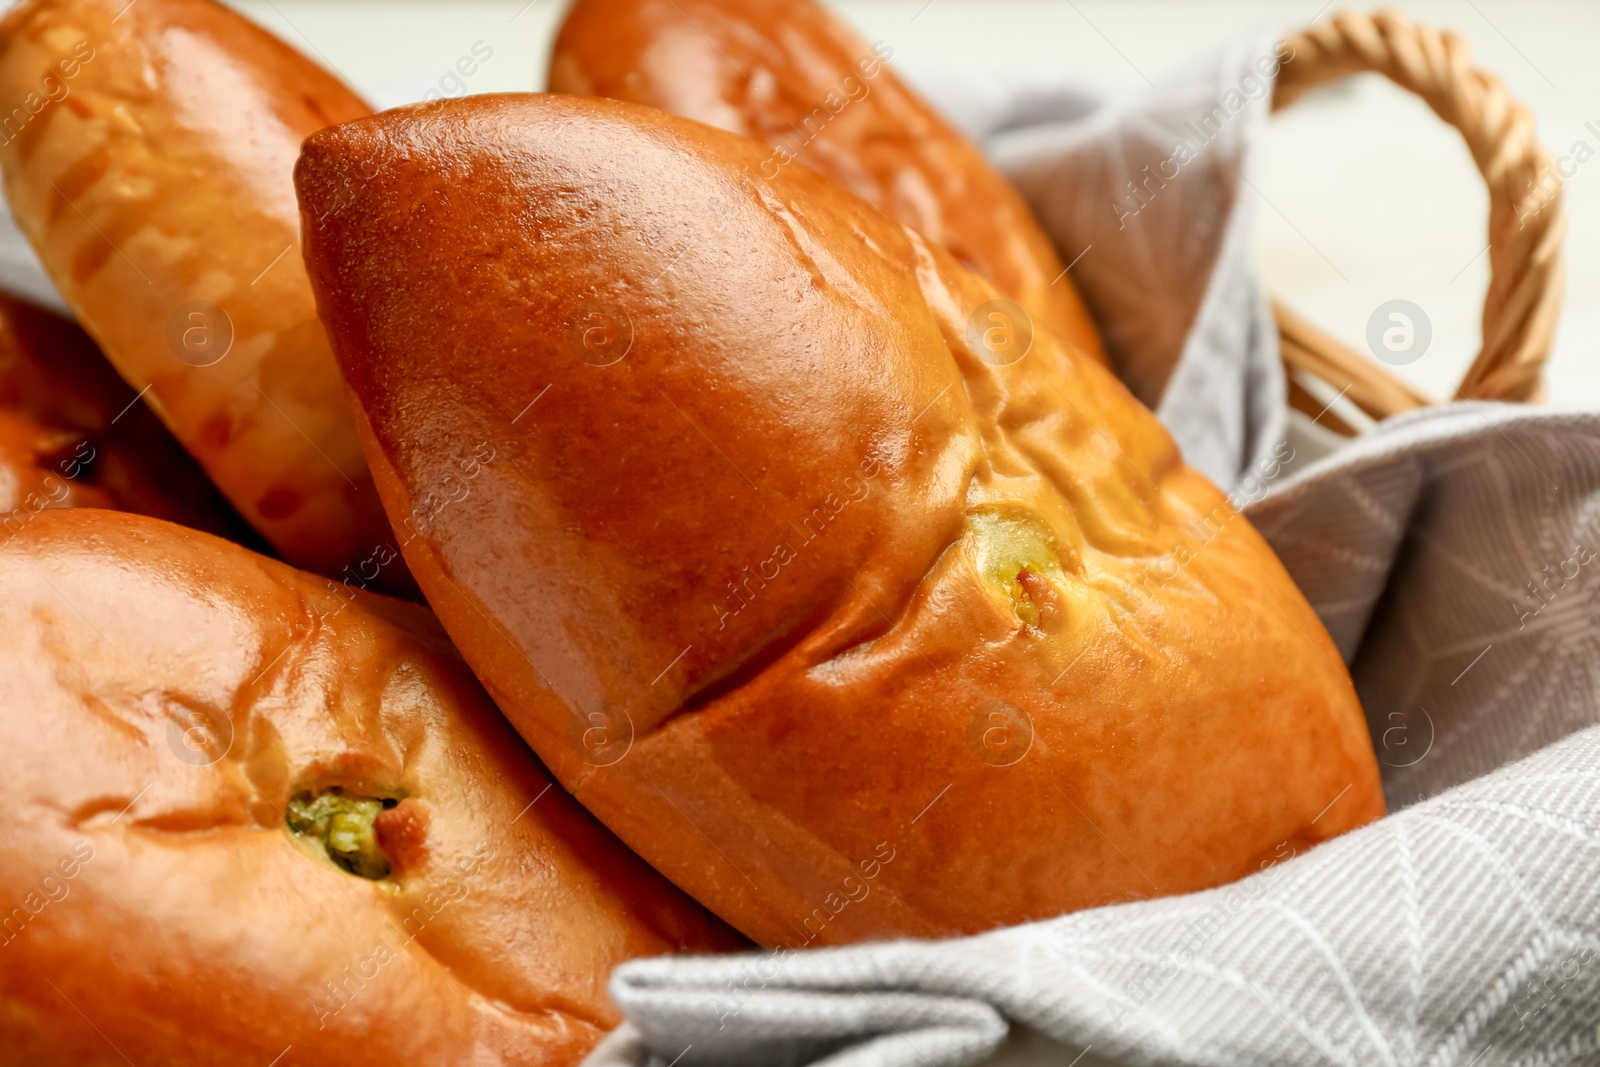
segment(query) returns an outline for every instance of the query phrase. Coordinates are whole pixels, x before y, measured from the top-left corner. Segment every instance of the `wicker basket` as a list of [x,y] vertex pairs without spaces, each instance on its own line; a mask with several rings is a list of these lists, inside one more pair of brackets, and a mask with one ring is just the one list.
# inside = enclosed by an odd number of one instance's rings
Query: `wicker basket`
[[[1385,10],[1372,15],[1343,12],[1286,41],[1294,53],[1280,70],[1273,109],[1285,108],[1309,90],[1351,74],[1379,73],[1421,97],[1439,117],[1460,131],[1489,190],[1488,234],[1491,277],[1482,314],[1482,347],[1453,398],[1538,402],[1542,397],[1542,369],[1551,346],[1563,288],[1562,241],[1565,231],[1560,179],[1547,152],[1536,142],[1534,117],[1526,107],[1512,100],[1499,78],[1471,67],[1468,45],[1452,33],[1415,26],[1399,13]],[[1291,406],[1347,437],[1358,432],[1305,387],[1308,378],[1320,379],[1374,420],[1434,403],[1371,359],[1353,350],[1274,300]]]

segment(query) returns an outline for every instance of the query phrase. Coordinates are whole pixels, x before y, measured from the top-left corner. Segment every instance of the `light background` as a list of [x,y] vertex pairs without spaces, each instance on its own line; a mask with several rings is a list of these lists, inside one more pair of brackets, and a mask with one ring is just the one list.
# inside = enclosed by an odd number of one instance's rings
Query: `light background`
[[[1304,101],[1274,120],[1264,155],[1256,206],[1258,263],[1271,291],[1350,345],[1365,352],[1366,321],[1379,304],[1401,297],[1422,306],[1433,324],[1433,342],[1424,358],[1396,372],[1431,396],[1447,396],[1478,349],[1480,308],[1488,277],[1486,193],[1460,138],[1419,101],[1376,77],[1364,77]],[[1285,31],[1303,27],[1325,9],[1320,2],[1116,0],[833,0],[866,36],[893,44],[895,68],[920,80],[948,70],[1009,71],[1051,68],[1130,91],[1169,75],[1236,35],[1264,28]],[[1589,120],[1600,130],[1600,3],[1447,0],[1404,4],[1413,21],[1455,30],[1472,44],[1477,65],[1499,74],[1538,118],[1541,139],[1559,157],[1583,139],[1597,154],[1566,183],[1568,293],[1547,377],[1553,403],[1600,409],[1600,135],[1583,129]],[[566,5],[565,0],[235,0],[235,6],[336,70],[382,107],[418,99],[431,88],[449,94],[543,88],[548,50]],[[472,77],[452,82],[452,67],[480,41],[494,52]]]

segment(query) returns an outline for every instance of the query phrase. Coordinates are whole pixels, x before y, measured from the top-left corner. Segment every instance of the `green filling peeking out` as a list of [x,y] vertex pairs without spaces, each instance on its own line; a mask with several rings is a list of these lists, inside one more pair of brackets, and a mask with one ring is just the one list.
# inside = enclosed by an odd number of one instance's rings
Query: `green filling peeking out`
[[968,543],[979,574],[997,591],[1005,597],[1017,618],[1029,626],[1039,626],[1041,621],[1039,606],[1031,595],[1022,576],[1033,575],[1045,579],[1060,579],[1063,569],[1049,531],[1035,520],[1015,515],[981,512],[968,516]]
[[350,795],[341,788],[335,787],[314,797],[308,793],[297,794],[289,801],[286,823],[296,835],[319,845],[333,863],[346,871],[368,879],[380,880],[388,876],[391,866],[376,839],[374,821],[380,812],[397,804],[396,800]]

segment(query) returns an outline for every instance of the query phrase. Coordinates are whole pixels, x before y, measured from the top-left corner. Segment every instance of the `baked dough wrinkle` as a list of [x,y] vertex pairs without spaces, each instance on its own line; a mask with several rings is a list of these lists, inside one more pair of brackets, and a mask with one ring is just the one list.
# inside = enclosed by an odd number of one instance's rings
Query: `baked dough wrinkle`
[[[974,423],[981,427],[981,448],[965,493],[969,509],[961,536],[929,563],[930,579],[950,550],[966,554],[986,585],[1015,616],[1016,625],[1037,632],[1067,611],[1120,618],[1126,572],[1159,562],[1171,541],[1170,529],[1194,517],[1194,508],[1179,495],[1173,476],[1183,469],[1177,449],[1165,433],[1146,425],[1127,435],[1128,397],[1108,376],[1081,370],[1082,356],[1011,304],[1002,312],[1032,339],[1026,353],[1015,362],[998,363],[982,345],[982,329],[974,310],[999,299],[998,291],[911,230],[906,230],[924,300],[939,324]],[[1146,636],[1130,633],[1149,653],[1157,650]],[[1140,616],[1133,612],[1124,625],[1136,631]]]
[[[983,344],[979,311],[999,298],[993,287],[951,262],[948,255],[908,230],[924,298],[940,324],[982,434],[983,455],[968,490],[968,543],[981,543],[984,529],[1007,529],[1024,520],[1051,549],[1040,577],[1077,584],[1077,590],[1058,590],[1070,596],[1091,596],[1126,629],[1139,627],[1140,612],[1125,610],[1129,578],[1157,572],[1169,587],[1195,577],[1172,566],[1168,552],[1194,537],[1184,533],[1184,525],[1219,507],[1225,523],[1235,517],[1231,505],[1207,485],[1202,507],[1193,500],[1194,482],[1170,438],[1111,376],[1085,369],[1084,356],[1021,313],[1016,327],[1032,336],[1027,352],[1014,362],[997,363]],[[996,526],[981,520],[999,515],[1029,516]],[[1216,599],[1201,583],[1191,583],[1190,594]],[[1018,316],[1014,304],[1001,314]]]
[[[436,488],[437,463],[487,435],[498,455],[473,490],[406,547],[408,561],[445,627],[514,725],[581,802],[664,874],[760,943],[803,945],[965,933],[1113,901],[1198,889],[1247,875],[1264,857],[1353,828],[1383,812],[1375,759],[1348,675],[1319,622],[1261,538],[1179,456],[1169,436],[1109,373],[1038,326],[1025,356],[988,362],[968,338],[969,324],[996,289],[844,189],[798,166],[762,175],[763,145],[637,104],[551,94],[484,96],[392,111],[309,137],[297,168],[309,270],[386,509],[406,516]],[[355,174],[372,175],[361,197],[316,226]],[[572,226],[571,189],[583,189],[587,226]]]
[[[1,1042],[19,1063],[122,1063],[165,1063],[268,1062],[292,1044],[289,1063],[574,1064],[619,1019],[603,988],[611,967],[635,954],[734,948],[742,942],[635,858],[571,801],[505,725],[424,608],[342,589],[214,538],[143,517],[81,509],[43,512],[0,553],[0,773],[0,794],[10,815],[0,837]],[[366,815],[389,868],[380,878],[357,877],[285,823],[291,798],[337,793],[389,804]]]

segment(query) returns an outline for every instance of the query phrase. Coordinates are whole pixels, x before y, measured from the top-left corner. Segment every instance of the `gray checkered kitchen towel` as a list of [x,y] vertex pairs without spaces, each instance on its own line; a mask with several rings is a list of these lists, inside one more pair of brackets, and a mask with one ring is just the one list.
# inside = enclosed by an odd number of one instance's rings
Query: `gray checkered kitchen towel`
[[1165,421],[1198,467],[1226,486],[1282,557],[1350,663],[1382,764],[1391,816],[1233,885],[1195,894],[1104,908],[964,939],[714,958],[642,960],[618,968],[611,989],[629,1021],[593,1055],[588,1066],[827,1063],[833,1067],[954,1067],[995,1058],[1013,1063],[1444,1067],[1600,1063],[1600,728],[1600,415],[1465,403],[1393,420],[1336,454],[1290,476],[1275,333],[1248,255],[1248,201],[1239,195],[1267,109],[1275,45],[1245,40],[1204,69],[1134,100],[1112,100],[1052,81],[942,83],[935,96],[1017,181],[1069,260],[1088,248],[1073,273],[1100,320],[1120,374]]

